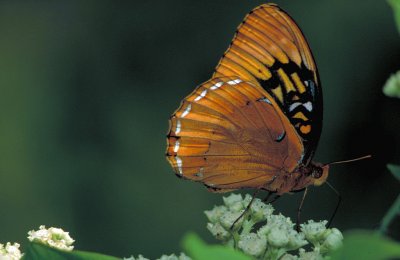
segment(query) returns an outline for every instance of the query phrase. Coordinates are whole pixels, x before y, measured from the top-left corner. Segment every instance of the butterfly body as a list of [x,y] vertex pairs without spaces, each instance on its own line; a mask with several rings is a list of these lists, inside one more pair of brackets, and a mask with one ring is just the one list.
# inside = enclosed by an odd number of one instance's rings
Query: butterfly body
[[253,10],[239,27],[230,46],[220,61],[212,78],[199,86],[182,101],[181,105],[170,118],[170,127],[167,139],[167,158],[178,176],[203,183],[210,191],[221,192],[247,188],[263,189],[282,194],[303,189],[309,185],[319,185],[327,179],[328,167],[311,161],[320,136],[322,123],[322,94],[314,60],[302,33],[292,19],[275,5],[265,4]]

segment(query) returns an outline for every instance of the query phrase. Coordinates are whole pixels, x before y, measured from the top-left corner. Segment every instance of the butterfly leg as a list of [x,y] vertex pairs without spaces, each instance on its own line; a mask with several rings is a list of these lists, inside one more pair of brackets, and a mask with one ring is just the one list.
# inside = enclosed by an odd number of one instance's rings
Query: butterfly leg
[[270,196],[270,194],[274,194],[272,193],[271,193],[262,201],[265,202],[267,204],[271,204],[273,203],[281,197],[281,195],[276,195],[271,199],[273,200],[268,201],[268,200]]
[[338,200],[335,208],[333,213],[330,218],[327,226],[329,228],[336,214],[341,202],[342,198],[340,194],[330,183],[326,181],[326,184],[334,191],[338,198]]
[[273,193],[274,192],[268,191],[268,194],[267,195],[263,200],[264,203],[268,203],[267,202]]
[[234,228],[234,227],[240,219],[244,217],[244,216],[249,210],[251,206],[254,201],[256,196],[260,190],[261,189],[256,189],[254,193],[252,194],[252,198],[251,200],[245,209],[241,214],[233,223],[230,228],[231,232]]
[[296,227],[296,229],[299,233],[300,231],[300,218],[302,209],[305,199],[305,198],[307,194],[308,188],[305,188],[302,198],[302,199],[299,206],[297,214]]

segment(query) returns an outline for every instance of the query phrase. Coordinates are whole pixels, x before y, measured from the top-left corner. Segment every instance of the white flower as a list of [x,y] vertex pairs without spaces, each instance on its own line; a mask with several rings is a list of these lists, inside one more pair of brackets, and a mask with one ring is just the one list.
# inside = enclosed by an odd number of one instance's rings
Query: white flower
[[242,195],[238,194],[232,194],[227,197],[223,197],[224,204],[232,211],[239,211],[245,208],[247,205],[244,206],[243,204],[243,200]]
[[297,260],[299,259],[298,256],[289,254],[287,254],[283,255],[280,259],[281,260]]
[[255,222],[263,221],[265,220],[273,213],[274,209],[269,203],[268,205],[264,203],[259,199],[255,199],[252,204],[250,208],[250,210],[252,214],[252,218],[253,218]]
[[286,231],[275,227],[274,229],[273,227],[267,236],[269,244],[274,247],[281,248],[285,248],[286,246],[289,241],[288,233]]
[[[233,212],[229,211],[224,214],[220,217],[220,222],[222,226],[223,227],[227,230],[230,230],[231,227],[236,220],[238,220],[235,225],[235,227],[240,227],[242,223],[244,218],[242,217],[241,216],[243,212],[243,210],[238,212]],[[240,216],[240,220],[239,218]]]
[[314,222],[313,220],[309,220],[306,224],[301,224],[301,230],[305,235],[306,239],[312,243],[315,246],[319,245],[320,242],[323,242],[324,238],[325,238],[327,229],[326,228],[326,224],[329,222],[325,220],[318,222]]
[[72,244],[73,244],[75,240],[74,240],[69,236],[69,232],[66,232],[59,228],[56,228],[52,227],[48,229],[46,229],[44,225],[41,225],[37,231],[33,230],[28,232],[28,238],[30,241],[42,243],[51,247],[57,248],[58,249],[67,251],[71,251],[73,248]]
[[335,250],[341,246],[342,246],[343,235],[342,234],[338,229],[334,228],[326,230],[329,231],[326,235],[325,240],[322,244],[321,249],[322,252],[327,252]]
[[216,206],[211,210],[204,211],[208,219],[211,223],[215,223],[219,221],[220,217],[228,211],[228,208],[224,206]]
[[306,252],[302,247],[300,250],[299,248],[299,260],[322,260],[325,258],[317,251]]
[[249,255],[254,256],[254,257],[259,256],[265,252],[267,245],[267,241],[265,237],[261,237],[254,233],[249,233],[251,234],[243,235],[241,236],[239,241],[238,243],[238,247],[244,252]]
[[123,258],[123,260],[148,260],[150,259],[143,257],[140,253],[136,259],[134,256],[132,256],[128,258]]
[[[316,222],[310,219],[307,223],[301,225],[301,232],[295,231],[295,225],[290,218],[286,217],[281,214],[273,214],[274,209],[270,204],[266,204],[262,201],[247,194],[244,196],[232,194],[224,199],[224,206],[217,206],[212,210],[205,212],[209,220],[207,227],[214,237],[222,241],[227,245],[238,248],[246,254],[260,259],[305,260],[316,260],[323,259],[327,253],[341,246],[343,237],[340,231],[335,228],[330,229],[326,227],[327,221]],[[309,243],[312,244],[310,252],[306,252],[302,247]],[[245,215],[238,219],[246,209],[251,201],[253,201]],[[298,250],[299,255],[286,253],[294,250]],[[231,226],[237,220],[234,230],[230,230]]]
[[263,226],[258,230],[258,234],[261,236],[263,235],[267,237],[268,243],[271,247],[284,249],[288,251],[297,249],[309,243],[305,239],[305,235],[294,230],[294,223],[290,219],[280,214],[277,215],[269,215],[267,218],[267,224]]
[[191,258],[187,256],[183,253],[182,252],[179,256],[179,257],[174,254],[168,255],[163,255],[158,259],[156,260],[191,260]]
[[305,235],[302,233],[298,233],[297,231],[293,230],[289,230],[288,233],[289,237],[289,241],[287,245],[286,246],[287,250],[294,250],[304,246],[308,244],[308,243],[305,239]]
[[[187,256],[183,253],[182,253],[178,256],[174,255],[176,254],[167,255],[163,255],[159,258],[156,260],[191,260],[191,258]],[[150,260],[147,258],[143,257],[143,255],[138,255],[138,257],[136,258],[133,256],[132,256],[128,258],[123,258],[123,260]]]
[[207,229],[211,232],[213,236],[217,238],[219,240],[226,240],[230,238],[231,236],[231,235],[227,230],[222,227],[220,223],[215,223],[217,224],[212,223],[208,223],[207,225]]
[[8,241],[5,247],[3,244],[0,244],[0,260],[17,260],[21,259],[22,255],[24,255],[20,252],[19,247],[21,246],[17,243],[12,244],[9,242]]

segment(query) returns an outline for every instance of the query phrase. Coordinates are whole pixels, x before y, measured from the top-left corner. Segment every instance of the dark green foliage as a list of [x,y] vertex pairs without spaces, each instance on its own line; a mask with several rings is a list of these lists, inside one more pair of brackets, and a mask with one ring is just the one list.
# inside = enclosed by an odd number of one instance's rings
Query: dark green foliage
[[395,19],[397,27],[400,33],[400,1],[398,0],[388,0],[388,1],[390,4],[394,12]]
[[364,231],[353,231],[345,234],[345,242],[343,247],[337,251],[332,255],[332,260],[353,259],[374,260],[394,258],[400,258],[400,244],[393,241],[378,234],[374,232]]

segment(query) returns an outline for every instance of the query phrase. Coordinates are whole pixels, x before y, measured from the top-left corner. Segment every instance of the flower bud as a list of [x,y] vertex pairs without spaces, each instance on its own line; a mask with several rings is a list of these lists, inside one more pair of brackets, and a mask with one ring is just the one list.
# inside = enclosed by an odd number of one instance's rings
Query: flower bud
[[156,260],[191,260],[191,258],[187,256],[183,253],[181,253],[179,257],[174,254],[168,255],[163,255],[159,258]]
[[324,252],[329,252],[337,249],[338,248],[342,246],[343,236],[341,232],[337,229],[335,228],[329,229],[329,231],[330,231],[326,238],[321,247],[321,251]]
[[286,232],[283,230],[276,227],[273,227],[267,236],[269,246],[270,245],[277,248],[285,248],[289,241],[289,238]]
[[224,204],[232,211],[239,211],[245,208],[247,206],[243,206],[243,199],[241,194],[232,194],[227,197],[223,197]]
[[288,235],[289,233],[289,241],[286,247],[288,251],[297,249],[306,245],[309,243],[305,240],[305,235],[302,233],[298,233],[297,231],[293,230],[289,230]]
[[[242,211],[236,212],[227,211],[227,212],[220,217],[220,222],[223,228],[224,228],[227,230],[229,230],[235,221],[238,220],[236,225],[234,226],[241,226],[243,222],[244,217],[241,217],[242,212],[243,214],[243,209]],[[239,218],[240,216],[240,220]]]
[[250,210],[252,214],[252,220],[253,218],[254,222],[258,222],[266,220],[268,216],[269,216],[273,213],[274,209],[269,203],[268,205],[264,203],[259,199],[255,199],[252,204],[250,208]]
[[123,260],[150,260],[147,258],[143,257],[143,255],[139,254],[138,257],[134,258],[136,257],[132,256],[128,258],[123,258]]
[[204,212],[208,219],[211,223],[215,223],[219,221],[220,217],[228,211],[227,207],[223,206],[215,206],[212,210],[204,211]]
[[325,221],[315,222],[313,220],[309,220],[306,224],[301,224],[301,230],[305,235],[306,239],[312,243],[312,244],[316,245],[322,242],[323,242],[324,238],[326,235],[326,225],[328,221],[324,220]]
[[256,234],[254,233],[250,233],[239,237],[238,247],[245,253],[254,257],[260,256],[261,255],[265,252],[267,245],[267,241],[265,237],[260,237]]
[[297,260],[299,259],[298,256],[289,254],[286,253],[286,254],[281,257],[280,260]]
[[21,246],[17,243],[12,244],[9,242],[7,242],[5,247],[3,244],[0,244],[0,259],[9,260],[17,260],[21,259],[22,255],[24,255],[20,252],[19,247]]
[[214,237],[219,240],[224,240],[222,241],[229,239],[231,235],[227,230],[222,227],[220,223],[214,223],[216,224],[210,223],[207,224],[207,229],[211,232]]
[[304,260],[324,260],[324,257],[320,254],[318,250],[314,251],[306,252],[303,248],[299,249],[299,259]]

